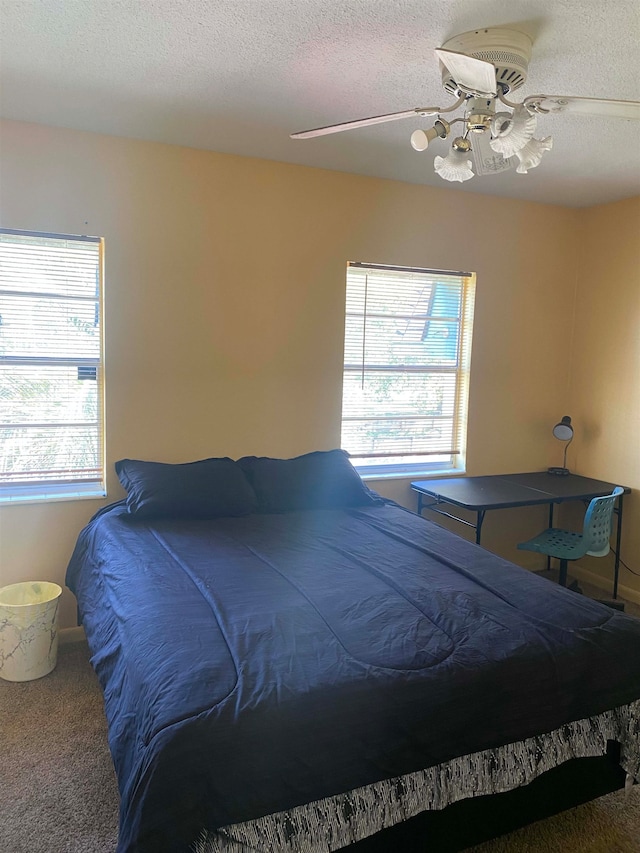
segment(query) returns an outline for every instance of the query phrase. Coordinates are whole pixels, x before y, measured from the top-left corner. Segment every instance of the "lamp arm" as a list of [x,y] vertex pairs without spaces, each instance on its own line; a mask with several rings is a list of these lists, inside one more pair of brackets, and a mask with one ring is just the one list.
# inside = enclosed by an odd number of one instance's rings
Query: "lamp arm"
[[563,467],[566,469],[566,463],[568,447],[570,443],[571,443],[573,439],[573,434],[567,443],[566,442],[564,453]]

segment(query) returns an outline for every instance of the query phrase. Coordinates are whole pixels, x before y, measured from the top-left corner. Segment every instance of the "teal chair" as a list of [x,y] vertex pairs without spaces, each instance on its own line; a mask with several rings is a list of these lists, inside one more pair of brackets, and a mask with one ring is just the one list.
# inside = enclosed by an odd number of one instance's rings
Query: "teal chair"
[[582,534],[551,527],[529,541],[517,545],[517,549],[537,552],[560,560],[559,584],[566,587],[568,561],[576,560],[586,555],[601,557],[609,553],[613,511],[616,500],[625,490],[621,487],[616,487],[610,495],[595,498],[591,500],[585,514]]

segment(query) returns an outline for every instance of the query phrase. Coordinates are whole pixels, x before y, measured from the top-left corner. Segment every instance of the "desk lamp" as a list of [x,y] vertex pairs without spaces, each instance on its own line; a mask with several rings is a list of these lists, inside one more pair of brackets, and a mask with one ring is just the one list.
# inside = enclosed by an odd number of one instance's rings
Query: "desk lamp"
[[566,442],[564,453],[563,467],[551,467],[547,469],[549,474],[564,476],[570,473],[566,465],[567,451],[568,447],[572,440],[574,435],[574,431],[571,425],[571,417],[567,416],[563,416],[560,422],[553,427],[553,435],[558,439]]

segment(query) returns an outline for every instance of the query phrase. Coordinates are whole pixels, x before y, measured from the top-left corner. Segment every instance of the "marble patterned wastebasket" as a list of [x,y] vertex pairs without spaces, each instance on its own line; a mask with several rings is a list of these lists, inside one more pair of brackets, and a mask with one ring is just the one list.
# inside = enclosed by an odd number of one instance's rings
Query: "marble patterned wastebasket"
[[63,590],[57,584],[43,581],[18,583],[0,588],[0,677],[8,681],[21,682],[39,678],[54,670],[57,661],[58,639],[58,614],[59,598]]

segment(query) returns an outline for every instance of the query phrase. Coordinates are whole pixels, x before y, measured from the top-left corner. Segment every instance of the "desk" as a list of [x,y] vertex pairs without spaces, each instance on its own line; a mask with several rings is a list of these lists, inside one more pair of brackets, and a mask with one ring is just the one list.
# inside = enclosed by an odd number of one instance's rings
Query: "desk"
[[[539,505],[549,505],[549,527],[553,526],[554,505],[577,500],[589,501],[612,492],[616,484],[571,474],[562,476],[549,474],[545,472],[531,472],[511,474],[412,481],[411,488],[418,493],[418,515],[426,508],[471,527],[476,530],[476,543],[480,544],[483,521],[487,510]],[[624,486],[624,494],[619,496],[615,510],[617,517],[613,597],[617,598],[622,524],[623,496],[632,490]],[[441,509],[443,503],[476,512],[476,524],[470,522]],[[428,503],[424,502],[425,495],[432,500]]]

